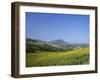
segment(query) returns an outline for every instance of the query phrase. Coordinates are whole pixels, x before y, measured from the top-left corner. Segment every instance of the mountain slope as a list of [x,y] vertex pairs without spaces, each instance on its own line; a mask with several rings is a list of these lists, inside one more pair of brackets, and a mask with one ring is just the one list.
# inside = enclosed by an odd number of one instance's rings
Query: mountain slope
[[36,39],[31,39],[27,38],[26,41],[26,52],[31,53],[32,52],[33,53],[39,51],[63,51],[76,49],[89,47],[89,44],[83,44],[85,43],[81,44],[77,44],[79,43],[72,44],[67,42],[62,39],[55,40],[48,42]]
[[68,43],[62,39],[57,39],[59,40],[54,40],[49,42],[57,45],[61,45],[59,46],[64,45],[68,45],[70,43]]
[[53,44],[50,43],[45,41],[34,39],[26,39],[26,52],[30,52],[43,51],[63,51],[64,49],[57,45]]
[[50,41],[50,43],[57,45],[64,49],[68,50],[73,48],[71,44],[67,42],[62,39],[60,39],[56,40]]

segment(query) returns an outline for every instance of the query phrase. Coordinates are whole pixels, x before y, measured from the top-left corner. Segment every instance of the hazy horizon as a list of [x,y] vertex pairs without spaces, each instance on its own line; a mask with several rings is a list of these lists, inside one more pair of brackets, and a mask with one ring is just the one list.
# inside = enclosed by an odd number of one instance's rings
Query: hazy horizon
[[[69,42],[63,39],[55,39],[58,40],[63,40],[68,43],[73,44],[90,44],[88,43],[75,43]],[[41,40],[40,39],[30,38],[25,38],[28,39],[37,40]],[[56,40],[51,40],[49,41],[45,41],[48,42],[54,41]],[[46,40],[42,40],[40,41],[44,41]]]
[[89,44],[89,15],[76,15],[72,14],[74,15],[70,14],[56,14],[42,13],[38,13],[26,12],[26,38],[37,39],[45,41],[48,41],[46,42],[50,41],[62,39],[67,42],[72,43],[85,43]]

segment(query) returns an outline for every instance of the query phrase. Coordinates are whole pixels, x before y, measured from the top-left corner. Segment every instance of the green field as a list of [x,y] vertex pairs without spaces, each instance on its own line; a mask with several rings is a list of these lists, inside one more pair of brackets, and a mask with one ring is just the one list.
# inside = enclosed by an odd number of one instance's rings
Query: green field
[[26,53],[26,67],[30,67],[43,66],[53,66],[68,65],[78,65],[85,64],[89,64],[89,48],[80,48],[82,49],[78,49],[70,51],[56,52],[49,52],[45,51],[33,53]]

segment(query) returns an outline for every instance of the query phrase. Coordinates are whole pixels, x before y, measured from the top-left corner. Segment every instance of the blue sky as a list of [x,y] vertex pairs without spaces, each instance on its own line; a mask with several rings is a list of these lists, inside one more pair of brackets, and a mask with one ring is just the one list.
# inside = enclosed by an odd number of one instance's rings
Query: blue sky
[[26,12],[26,36],[27,38],[38,39],[46,41],[56,40],[59,39],[63,39],[68,42],[73,43],[89,43],[89,15],[83,15],[67,14],[58,14],[42,13],[38,13]]

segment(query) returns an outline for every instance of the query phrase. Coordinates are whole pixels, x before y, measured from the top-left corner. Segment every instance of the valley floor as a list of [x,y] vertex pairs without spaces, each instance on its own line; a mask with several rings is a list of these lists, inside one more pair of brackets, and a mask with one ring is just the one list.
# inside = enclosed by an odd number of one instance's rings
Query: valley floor
[[76,65],[89,64],[89,48],[82,48],[80,49],[73,50],[71,51],[57,52],[44,52],[46,51],[42,52],[30,53],[26,53],[26,67],[30,67],[43,66],[53,66],[68,65]]

